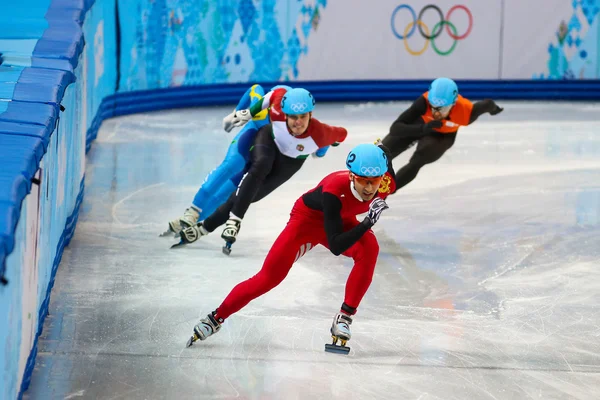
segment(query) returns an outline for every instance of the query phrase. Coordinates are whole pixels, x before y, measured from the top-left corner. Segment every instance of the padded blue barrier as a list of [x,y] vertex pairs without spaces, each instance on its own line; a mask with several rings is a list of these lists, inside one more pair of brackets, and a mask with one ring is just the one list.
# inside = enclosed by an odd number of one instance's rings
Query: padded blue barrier
[[46,152],[50,139],[51,134],[54,132],[55,127],[58,122],[58,118],[52,118],[53,114],[49,114],[48,118],[52,125],[45,125],[7,121],[0,121],[0,135],[12,136],[25,136],[40,139],[43,147],[43,152]]
[[[49,138],[50,134],[55,128],[58,116],[58,109],[56,105],[37,103],[33,103],[17,101],[9,101],[4,104],[4,111],[0,111],[0,122],[18,122],[31,124],[46,127],[47,134],[43,136]],[[4,126],[0,125],[0,132],[6,129],[6,125]]]
[[12,206],[9,212],[0,212],[5,219],[0,221],[0,243],[4,249],[6,254],[10,254],[14,247],[14,235],[17,221],[14,217],[19,215],[22,202],[31,189],[31,185],[39,164],[45,151],[42,139],[38,137],[21,135],[0,134],[0,159],[2,159],[2,167],[0,171],[0,203]]
[[[172,108],[236,104],[241,94],[248,88],[248,83],[241,84],[221,84],[197,86],[191,86],[119,93],[105,98],[96,117],[100,120],[94,121],[87,135],[88,141],[93,140],[102,119],[109,117]],[[540,81],[520,80],[462,81],[457,81],[461,95],[471,99],[490,98],[500,100],[520,99],[529,100],[600,100],[600,81]],[[312,92],[318,103],[327,102],[378,101],[414,100],[426,91],[430,83],[429,79],[411,81],[305,81],[287,82],[294,87],[303,87]],[[281,82],[256,82],[267,89]]]
[[[75,77],[73,73],[59,70],[36,68],[24,68],[21,72],[17,82],[9,81],[0,81],[0,99],[11,99],[16,101],[33,102],[52,104],[59,106],[61,101],[64,96],[64,92],[67,86],[75,81]],[[0,72],[0,80],[3,80],[3,74]]]
[[66,59],[73,67],[77,66],[79,57],[83,51],[84,43],[83,32],[80,26],[74,21],[62,21],[58,22],[54,22],[44,33],[33,50],[33,56],[38,57],[54,59]]

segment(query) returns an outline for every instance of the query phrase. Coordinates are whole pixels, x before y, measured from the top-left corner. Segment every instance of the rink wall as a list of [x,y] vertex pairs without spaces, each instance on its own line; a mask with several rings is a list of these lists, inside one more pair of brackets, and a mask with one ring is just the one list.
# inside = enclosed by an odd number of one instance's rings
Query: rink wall
[[29,384],[55,275],[64,250],[73,235],[84,191],[85,157],[103,120],[114,116],[169,108],[234,104],[250,82],[261,82],[267,87],[285,80],[313,91],[318,102],[341,101],[412,100],[426,90],[430,79],[443,75],[457,79],[462,95],[471,98],[550,100],[600,100],[599,0],[508,0],[423,3],[414,1],[305,0],[301,1],[243,0],[178,2],[163,0],[23,0],[0,3],[0,278],[0,364],[4,372],[0,386],[0,399],[20,397]]

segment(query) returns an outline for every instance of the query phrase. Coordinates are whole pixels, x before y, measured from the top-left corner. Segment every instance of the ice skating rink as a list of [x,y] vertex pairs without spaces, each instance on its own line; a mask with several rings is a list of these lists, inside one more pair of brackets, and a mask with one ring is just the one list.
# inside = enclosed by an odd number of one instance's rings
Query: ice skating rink
[[[348,140],[321,159],[310,158],[295,177],[249,210],[230,257],[221,254],[220,230],[183,249],[168,250],[174,240],[158,237],[170,220],[183,214],[207,173],[221,161],[234,134],[222,131],[220,122],[232,107],[176,110],[106,120],[88,156],[85,196],[75,236],[63,255],[39,346],[36,366],[26,399],[486,399],[600,399],[600,103],[523,103],[498,101],[506,110],[495,118],[485,114],[474,125],[461,129],[454,147],[437,163],[424,167],[414,182],[389,198],[389,208],[374,229],[381,246],[376,275],[352,325],[351,353],[347,356],[323,352],[333,317],[340,307],[351,262],[317,247],[296,263],[284,283],[228,319],[218,334],[187,349],[185,344],[199,318],[216,308],[234,285],[257,272],[271,244],[285,224],[294,201],[329,172],[344,169],[347,152],[356,144],[384,137],[391,123],[410,103],[318,104],[314,116],[327,123],[344,126],[350,131]],[[407,161],[414,147],[393,161],[397,169]]]

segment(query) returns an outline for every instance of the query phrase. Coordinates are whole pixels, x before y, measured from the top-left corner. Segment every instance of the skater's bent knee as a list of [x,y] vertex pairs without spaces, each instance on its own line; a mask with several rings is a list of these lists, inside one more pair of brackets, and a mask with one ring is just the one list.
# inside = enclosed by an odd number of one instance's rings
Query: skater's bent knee
[[357,244],[357,248],[353,258],[358,259],[369,261],[376,261],[379,253],[379,245],[377,239],[372,231],[368,231],[361,239]]

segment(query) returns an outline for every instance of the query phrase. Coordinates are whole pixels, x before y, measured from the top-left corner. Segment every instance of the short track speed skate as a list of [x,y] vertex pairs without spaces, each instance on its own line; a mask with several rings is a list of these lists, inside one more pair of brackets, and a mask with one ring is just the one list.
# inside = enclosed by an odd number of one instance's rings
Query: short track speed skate
[[241,226],[241,220],[232,218],[230,218],[226,223],[225,229],[222,233],[221,238],[225,240],[225,244],[222,248],[223,254],[227,255],[231,255],[231,247],[235,242]]
[[168,223],[168,229],[158,236],[162,237],[179,237],[182,230],[183,230],[196,224],[199,218],[199,211],[191,207],[186,209],[183,216],[180,218],[173,220]]
[[222,248],[222,250],[223,254],[228,255],[230,255],[232,250],[231,246],[235,241],[235,240],[233,241],[226,241],[225,245]]
[[195,341],[199,340],[199,337],[194,333],[187,342],[186,344],[186,348],[188,348],[192,346]]
[[194,326],[194,330],[193,334],[187,342],[185,347],[191,347],[193,343],[199,340],[206,340],[207,338],[220,330],[222,321],[224,320],[215,318],[215,312],[210,313],[204,318],[200,320],[196,326]]
[[[348,355],[350,351],[350,347],[346,346],[347,340],[331,335],[333,340],[332,344],[325,344],[325,351],[328,352],[342,354]],[[340,345],[337,344],[338,341],[340,341]]]
[[[348,354],[350,350],[350,347],[346,346],[347,341],[351,338],[350,326],[352,322],[352,317],[343,313],[339,313],[335,315],[330,331],[333,339],[332,344],[325,344],[325,351],[340,354]],[[340,345],[337,344],[339,340]]]
[[181,231],[179,235],[180,237],[180,241],[172,245],[171,249],[180,247],[185,245],[190,244],[196,241],[201,237],[207,235],[209,232],[203,227],[203,222],[200,222],[192,226],[187,227]]

